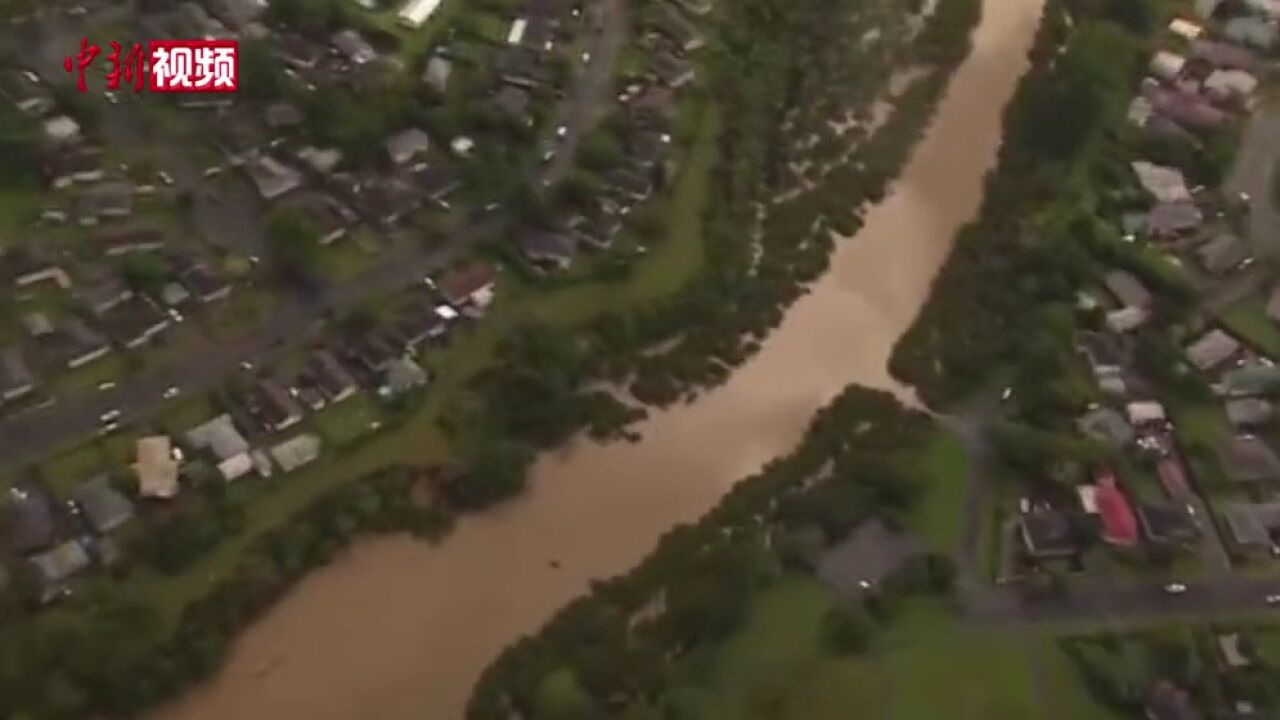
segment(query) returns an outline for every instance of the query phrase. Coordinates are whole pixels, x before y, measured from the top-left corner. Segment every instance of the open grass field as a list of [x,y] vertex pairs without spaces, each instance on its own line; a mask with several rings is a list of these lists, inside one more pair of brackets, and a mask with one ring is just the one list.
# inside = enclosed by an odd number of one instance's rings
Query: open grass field
[[[844,658],[830,654],[823,640],[823,617],[838,599],[822,586],[807,577],[792,576],[761,593],[745,626],[714,652],[709,671],[690,674],[671,688],[665,701],[682,708],[679,717],[712,720],[829,720],[856,718],[904,720],[1121,720],[1089,699],[1071,667],[1051,639],[1034,630],[967,626],[946,608],[924,600],[910,605],[877,636],[868,652]],[[547,700],[566,704],[557,708],[549,701],[543,717],[552,718],[574,699],[570,679],[552,676],[545,687]]]

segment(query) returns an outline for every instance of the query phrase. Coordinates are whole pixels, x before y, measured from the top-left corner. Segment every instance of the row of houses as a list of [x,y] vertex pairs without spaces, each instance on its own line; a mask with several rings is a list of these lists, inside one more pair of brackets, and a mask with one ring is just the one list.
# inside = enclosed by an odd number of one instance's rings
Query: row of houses
[[672,174],[673,132],[679,93],[696,79],[695,53],[705,46],[705,38],[688,15],[701,13],[702,5],[691,6],[686,3],[660,3],[648,14],[639,43],[651,58],[648,70],[641,76],[628,79],[628,84],[618,96],[619,127],[624,162],[599,174],[600,190],[590,210],[573,212],[555,221],[552,229],[527,229],[516,234],[515,243],[521,255],[531,266],[544,271],[566,270],[580,248],[600,250],[609,248],[624,226],[626,218],[637,205],[650,199]]
[[[231,283],[208,264],[183,254],[163,251],[165,243],[159,231],[137,228],[97,236],[103,257],[110,258],[136,252],[154,254],[167,279],[154,297],[138,293],[108,265],[66,266],[58,259],[16,248],[0,257],[0,277],[12,284],[10,292],[20,295],[41,290],[50,296],[61,296],[77,308],[74,312],[55,314],[34,308],[19,319],[27,337],[0,350],[0,399],[13,400],[34,392],[38,375],[45,371],[74,370],[85,366],[118,349],[137,351],[184,317],[181,310],[226,299],[231,291]],[[41,372],[30,369],[33,362]]]

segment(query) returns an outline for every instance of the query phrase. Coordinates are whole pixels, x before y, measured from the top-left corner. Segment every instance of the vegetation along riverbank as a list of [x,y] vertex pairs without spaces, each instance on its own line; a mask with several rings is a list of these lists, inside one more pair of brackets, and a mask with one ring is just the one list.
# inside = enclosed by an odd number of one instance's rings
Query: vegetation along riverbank
[[[929,8],[849,4],[843,15],[809,3],[766,2],[731,6],[715,19],[718,41],[707,59],[708,88],[691,113],[689,161],[671,186],[670,215],[657,225],[667,238],[625,278],[597,275],[545,283],[511,282],[488,317],[436,364],[437,376],[428,399],[403,403],[386,433],[348,445],[330,463],[269,483],[248,503],[241,488],[215,491],[198,522],[186,514],[161,531],[167,547],[83,586],[72,600],[33,617],[16,608],[6,618],[0,675],[0,711],[20,716],[77,717],[91,709],[128,716],[216,669],[234,633],[272,604],[307,569],[323,563],[361,531],[443,530],[454,512],[488,506],[520,490],[532,455],[588,427],[601,436],[615,435],[644,403],[667,403],[722,379],[753,350],[784,309],[824,268],[834,229],[845,235],[856,229],[858,207],[881,198],[926,124],[948,74],[964,55],[977,4],[948,0]],[[636,404],[585,389],[601,379],[627,383]],[[419,466],[432,461],[456,463],[456,469],[440,473]]]

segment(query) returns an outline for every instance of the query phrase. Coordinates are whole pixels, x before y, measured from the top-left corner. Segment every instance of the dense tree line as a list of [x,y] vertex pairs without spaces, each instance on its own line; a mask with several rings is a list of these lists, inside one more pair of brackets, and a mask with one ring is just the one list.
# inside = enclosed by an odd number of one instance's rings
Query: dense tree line
[[[1141,715],[1152,687],[1159,681],[1168,681],[1190,694],[1192,704],[1207,715],[1231,715],[1238,700],[1252,702],[1259,717],[1270,717],[1280,706],[1280,669],[1275,659],[1261,652],[1257,642],[1260,634],[1271,632],[1270,628],[1255,626],[1173,626],[1156,630],[1119,634],[1108,632],[1062,638],[1059,643],[1091,694],[1102,704],[1119,711]],[[1218,638],[1226,634],[1239,634],[1238,649],[1249,663],[1247,667],[1229,668],[1222,661]]]
[[[468,717],[478,719],[535,716],[540,687],[552,675],[569,671],[588,698],[584,717],[603,717],[621,706],[658,700],[681,658],[724,639],[743,623],[752,596],[780,572],[787,560],[784,543],[771,541],[818,527],[818,550],[842,538],[857,524],[871,515],[890,517],[910,504],[925,478],[910,475],[899,460],[920,449],[933,430],[929,418],[903,408],[888,394],[852,387],[816,416],[799,448],[738,484],[713,511],[695,524],[674,529],[661,540],[656,550],[629,574],[596,584],[591,594],[564,608],[539,634],[513,644],[481,677],[468,708]],[[874,626],[891,615],[897,594],[922,589],[942,591],[950,587],[952,570],[947,559],[929,557],[886,584],[879,601],[830,619],[830,640],[837,653],[857,652]]]
[[[953,251],[916,323],[895,348],[890,367],[894,375],[916,386],[926,401],[935,406],[955,401],[989,378],[994,367],[1014,366],[1058,353],[1074,332],[1074,321],[1058,322],[1053,318],[1070,312],[1076,290],[1096,276],[1100,261],[1131,269],[1153,285],[1175,312],[1190,300],[1189,290],[1154,272],[1136,250],[1116,249],[1114,230],[1103,227],[1096,213],[1119,211],[1117,189],[1132,182],[1127,166],[1134,142],[1125,126],[1125,108],[1143,70],[1145,35],[1161,8],[1151,2],[1132,4],[1107,0],[1051,0],[1031,56],[1032,66],[1005,113],[1007,131],[997,170],[987,178],[985,197],[979,217],[959,232]],[[1059,344],[1058,352],[1028,353],[1027,344],[1041,342],[1045,327],[1060,329],[1047,340]],[[1030,371],[1024,377],[1054,377]]]

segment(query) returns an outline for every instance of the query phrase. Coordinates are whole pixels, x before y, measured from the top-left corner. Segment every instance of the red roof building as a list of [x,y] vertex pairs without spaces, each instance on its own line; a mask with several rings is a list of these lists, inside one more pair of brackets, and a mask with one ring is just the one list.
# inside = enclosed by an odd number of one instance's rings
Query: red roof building
[[1105,541],[1113,545],[1129,547],[1136,544],[1138,540],[1138,529],[1137,522],[1130,503],[1118,486],[1114,476],[1110,471],[1104,471],[1098,474],[1096,500],[1103,527],[1102,536]]

